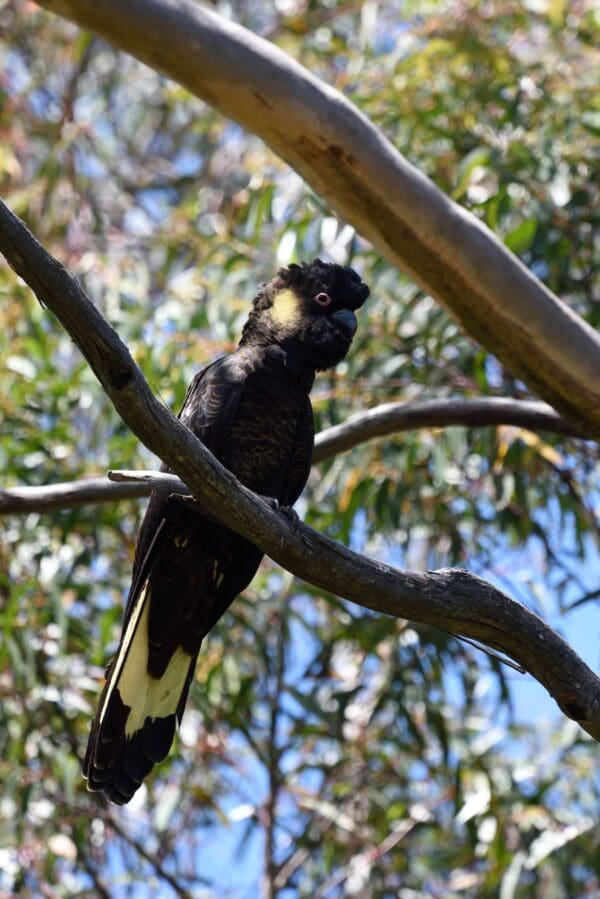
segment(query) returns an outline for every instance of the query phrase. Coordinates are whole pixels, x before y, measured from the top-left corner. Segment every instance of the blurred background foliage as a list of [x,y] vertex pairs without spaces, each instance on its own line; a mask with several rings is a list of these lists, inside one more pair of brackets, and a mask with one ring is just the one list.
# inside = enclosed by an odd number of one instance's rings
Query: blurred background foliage
[[[115,648],[143,503],[123,503],[2,519],[0,553],[0,896],[342,897],[576,897],[600,895],[597,748],[525,679],[465,644],[429,629],[381,617],[310,589],[268,563],[205,645],[176,749],[127,809],[109,808],[84,789],[79,766],[106,662]],[[334,215],[268,148],[176,85],[25,0],[0,0],[0,194],[79,279],[123,337],[163,402],[178,408],[194,371],[234,347],[253,294],[278,265],[319,255],[356,266],[373,287],[352,353],[335,373],[319,377],[313,397],[318,429],[382,402],[449,396],[527,396],[527,388],[463,333],[445,312]],[[388,0],[230,0],[215,8],[268,38],[353,99],[409,158],[455,199],[475,212],[576,312],[599,324],[599,13],[593,2],[557,0],[413,3]],[[551,620],[598,667],[598,454],[593,444],[509,427],[417,431],[369,443],[315,468],[299,511],[311,525],[371,555],[412,567],[468,566]],[[149,467],[156,462],[124,427],[64,331],[5,266],[0,269],[0,461],[4,485],[52,483],[120,468]]]

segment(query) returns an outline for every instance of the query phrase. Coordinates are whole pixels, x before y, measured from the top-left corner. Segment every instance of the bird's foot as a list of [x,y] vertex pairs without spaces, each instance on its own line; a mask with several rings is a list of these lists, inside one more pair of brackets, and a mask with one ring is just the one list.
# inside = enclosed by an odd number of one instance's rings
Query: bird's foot
[[298,531],[302,523],[300,518],[295,510],[290,506],[280,504],[278,500],[274,498],[262,495],[261,497],[263,500],[273,511],[283,515],[291,526],[294,534]]
[[316,548],[314,541],[311,537],[309,529],[303,526],[303,522],[295,510],[290,506],[280,504],[279,501],[271,497],[260,495],[264,502],[274,511],[282,515],[287,521],[290,526],[294,536],[299,536],[303,543],[312,549]]
[[205,504],[198,500],[193,495],[175,494],[170,494],[168,498],[177,504],[193,511],[200,516],[210,519],[215,522],[219,521],[212,515],[210,510]]

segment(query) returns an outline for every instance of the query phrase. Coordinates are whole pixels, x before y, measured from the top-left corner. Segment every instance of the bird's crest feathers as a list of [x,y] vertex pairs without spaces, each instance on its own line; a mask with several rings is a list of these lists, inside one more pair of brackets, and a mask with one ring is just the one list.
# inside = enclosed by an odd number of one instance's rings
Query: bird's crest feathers
[[243,330],[240,346],[279,346],[298,364],[313,372],[333,367],[345,356],[350,346],[356,325],[353,313],[364,303],[369,294],[369,289],[354,269],[316,259],[312,263],[292,264],[279,270],[272,280],[265,283],[254,299],[252,309]]

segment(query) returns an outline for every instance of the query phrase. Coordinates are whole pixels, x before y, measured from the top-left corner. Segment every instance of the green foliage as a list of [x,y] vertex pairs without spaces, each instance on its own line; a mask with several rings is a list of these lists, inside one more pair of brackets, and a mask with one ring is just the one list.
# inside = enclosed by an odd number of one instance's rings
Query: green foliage
[[[600,788],[593,747],[573,725],[513,710],[524,684],[493,660],[445,635],[368,613],[298,584],[268,564],[204,646],[177,747],[128,811],[108,809],[83,789],[79,765],[106,663],[116,643],[142,504],[124,503],[3,519],[0,549],[0,890],[23,896],[170,895],[169,876],[196,896],[255,896],[264,868],[274,896],[572,897],[600,890],[597,814]],[[373,287],[350,358],[333,374],[320,377],[313,401],[319,429],[385,401],[451,396],[526,396],[526,388],[466,336],[446,313],[343,223],[268,148],[165,79],[30,4],[0,0],[0,192],[50,250],[70,267],[123,337],[162,401],[177,408],[194,371],[235,345],[251,296],[276,265],[322,253],[357,266]],[[600,109],[596,87],[600,22],[592,4],[328,2],[240,3],[232,5],[236,19],[269,37],[360,105],[408,158],[483,220],[576,311],[598,326],[598,138]],[[366,444],[315,468],[300,512],[311,525],[360,550],[406,567],[466,565],[550,617],[598,590],[593,543],[598,504],[598,461],[593,445],[516,428],[420,430]],[[4,485],[48,483],[156,463],[124,427],[63,330],[5,267],[0,270],[0,460]]]

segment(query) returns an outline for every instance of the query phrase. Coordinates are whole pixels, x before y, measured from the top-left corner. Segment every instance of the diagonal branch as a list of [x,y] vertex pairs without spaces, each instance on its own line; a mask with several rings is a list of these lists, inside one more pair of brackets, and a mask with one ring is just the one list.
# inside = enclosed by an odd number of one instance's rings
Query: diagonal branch
[[[147,850],[142,841],[133,836],[129,829],[123,826],[114,814],[106,813],[103,817],[116,834],[134,849],[136,853],[148,863],[159,878],[166,882],[180,899],[192,899],[192,893],[186,888],[171,874],[166,870],[159,860],[156,853],[151,853]],[[94,809],[94,814],[98,815],[98,810]]]
[[472,335],[540,395],[577,424],[591,437],[600,435],[600,336],[555,296],[474,216],[452,201],[396,151],[379,130],[340,93],[326,85],[274,45],[191,0],[40,0],[39,4],[91,30],[181,84],[224,114],[260,136],[349,222],[395,264],[407,271],[421,287],[442,302]]
[[[442,399],[403,403],[388,403],[354,415],[342,423],[323,430],[316,438],[313,462],[319,463],[369,440],[399,433],[421,427],[476,426],[504,424],[535,430],[544,429],[571,436],[583,436],[574,425],[560,416],[546,404],[540,402],[489,397],[474,399]],[[148,496],[153,488],[150,484],[142,482],[117,483],[105,477],[91,477],[52,485],[36,486],[24,486],[0,489],[0,515],[48,512],[84,505],[138,498]]]
[[187,428],[157,401],[121,339],[95,308],[72,276],[41,247],[18,218],[0,201],[0,251],[34,291],[39,301],[56,315],[85,356],[123,420],[142,441],[175,471],[217,520],[248,538],[279,564],[311,584],[376,611],[421,622],[456,635],[475,639],[509,655],[543,684],[567,716],[577,720],[587,732],[600,742],[600,680],[571,647],[540,618],[477,576],[459,569],[428,572],[403,571],[356,553],[302,524],[298,526],[269,506],[235,479]]
[[[146,848],[118,819],[105,805],[99,802],[94,804],[77,802],[67,796],[48,791],[44,791],[45,798],[73,813],[81,820],[91,820],[99,817],[128,845],[151,866],[157,876],[171,887],[174,893],[182,899],[191,899],[191,893],[179,882],[177,878],[168,872],[161,863],[156,853],[152,854]],[[86,866],[88,871],[95,881],[96,888],[102,896],[106,895],[110,899],[110,895],[97,880],[97,875],[86,865],[86,856],[82,856],[83,862]]]

